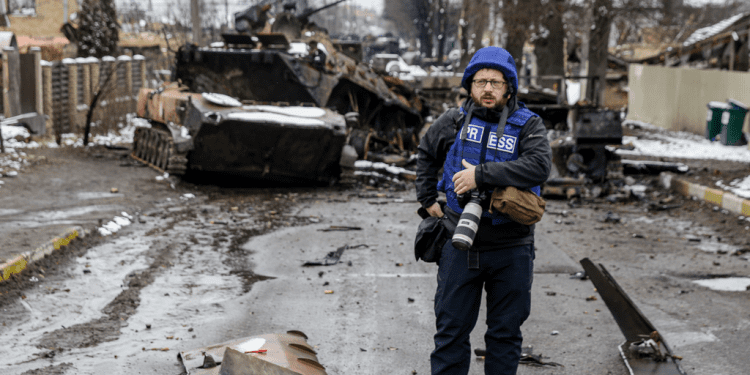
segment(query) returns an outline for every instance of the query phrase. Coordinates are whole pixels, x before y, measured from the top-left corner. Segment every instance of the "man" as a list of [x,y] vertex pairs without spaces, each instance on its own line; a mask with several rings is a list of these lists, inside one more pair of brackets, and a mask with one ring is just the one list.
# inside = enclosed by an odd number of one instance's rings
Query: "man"
[[[518,82],[514,59],[506,50],[498,47],[486,47],[476,52],[466,69],[461,84],[471,95],[460,107],[448,110],[435,121],[420,142],[417,166],[417,198],[431,216],[446,217],[446,227],[453,232],[463,209],[458,195],[476,190],[491,193],[496,187],[513,186],[539,194],[541,184],[548,178],[551,162],[551,152],[542,120],[517,100]],[[471,355],[469,336],[477,321],[483,286],[487,293],[487,318],[485,374],[515,374],[520,359],[522,339],[520,327],[529,315],[534,252],[534,227],[517,223],[498,213],[490,214],[485,202],[473,246],[467,251],[458,250],[449,241],[443,248],[439,263],[435,308],[437,332],[434,337],[435,348],[431,355],[432,374],[468,374]],[[447,201],[444,212],[437,200],[439,191],[444,191]],[[437,175],[442,166],[443,172],[441,181]]]

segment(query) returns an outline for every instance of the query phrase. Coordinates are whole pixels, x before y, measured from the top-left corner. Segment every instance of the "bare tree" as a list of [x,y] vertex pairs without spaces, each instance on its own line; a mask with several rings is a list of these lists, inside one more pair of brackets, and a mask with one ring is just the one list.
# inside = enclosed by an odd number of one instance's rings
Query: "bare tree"
[[507,35],[505,49],[515,58],[517,70],[521,71],[521,57],[523,53],[524,44],[528,41],[532,33],[532,28],[539,24],[539,16],[544,14],[544,7],[541,0],[527,0],[523,1],[515,0],[507,0],[502,2],[502,7],[500,12],[504,22],[505,34]]
[[461,59],[460,68],[464,68],[468,63],[476,50],[482,47],[482,39],[488,28],[488,0],[463,0],[459,21],[460,33]]
[[[563,14],[565,10],[565,0],[551,0],[545,8],[537,22],[534,32],[531,37],[537,61],[537,75],[542,76],[548,75],[561,76],[565,74],[565,69],[564,44],[565,34],[563,24]],[[544,87],[555,89],[559,89],[557,81],[541,80],[540,84]]]

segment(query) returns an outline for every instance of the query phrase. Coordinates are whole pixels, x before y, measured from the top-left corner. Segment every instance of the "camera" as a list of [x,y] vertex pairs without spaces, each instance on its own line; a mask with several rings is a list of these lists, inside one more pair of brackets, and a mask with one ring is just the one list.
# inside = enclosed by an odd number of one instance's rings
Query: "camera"
[[459,204],[464,204],[463,211],[460,217],[452,239],[452,244],[456,249],[467,251],[472,247],[479,225],[480,219],[482,212],[482,202],[486,199],[486,194],[474,190],[469,193],[462,194],[458,196]]

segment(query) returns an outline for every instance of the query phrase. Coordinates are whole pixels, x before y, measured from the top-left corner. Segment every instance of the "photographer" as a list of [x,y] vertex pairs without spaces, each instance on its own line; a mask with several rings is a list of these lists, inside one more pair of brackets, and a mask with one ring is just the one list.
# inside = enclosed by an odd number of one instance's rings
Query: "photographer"
[[[434,337],[435,348],[431,355],[432,374],[468,374],[471,352],[469,336],[476,323],[481,303],[482,287],[487,291],[487,318],[485,374],[515,374],[521,354],[522,337],[520,327],[530,314],[530,298],[534,253],[534,225],[522,225],[496,212],[490,214],[488,198],[495,188],[510,186],[540,194],[540,186],[550,174],[551,152],[542,120],[517,100],[518,80],[514,60],[506,50],[498,47],[486,47],[476,52],[466,69],[461,84],[471,95],[459,108],[449,109],[434,122],[420,142],[417,169],[417,199],[431,216],[445,216],[444,224],[452,234],[466,206],[466,197],[480,204],[481,210],[478,226],[468,223],[467,227],[476,232],[466,251],[457,249],[449,240],[443,247],[439,262],[435,308],[437,332]],[[437,200],[439,191],[443,191],[448,199],[443,212]],[[438,180],[438,172],[443,168],[442,179]]]

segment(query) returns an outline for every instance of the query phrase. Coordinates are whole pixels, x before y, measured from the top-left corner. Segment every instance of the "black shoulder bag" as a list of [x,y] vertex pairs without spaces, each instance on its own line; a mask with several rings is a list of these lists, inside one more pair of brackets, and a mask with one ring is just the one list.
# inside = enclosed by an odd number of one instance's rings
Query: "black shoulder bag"
[[[439,218],[430,216],[424,207],[420,207],[417,212],[423,220],[418,227],[415,239],[415,257],[417,261],[421,260],[425,262],[434,263],[439,263],[443,247],[448,240],[452,238],[453,233],[447,229],[444,223],[445,217]],[[471,119],[472,111],[470,110],[468,114],[463,118],[464,122],[462,126],[466,127]],[[444,213],[445,211],[445,202],[439,202]],[[453,121],[459,122],[462,116],[456,116]]]

